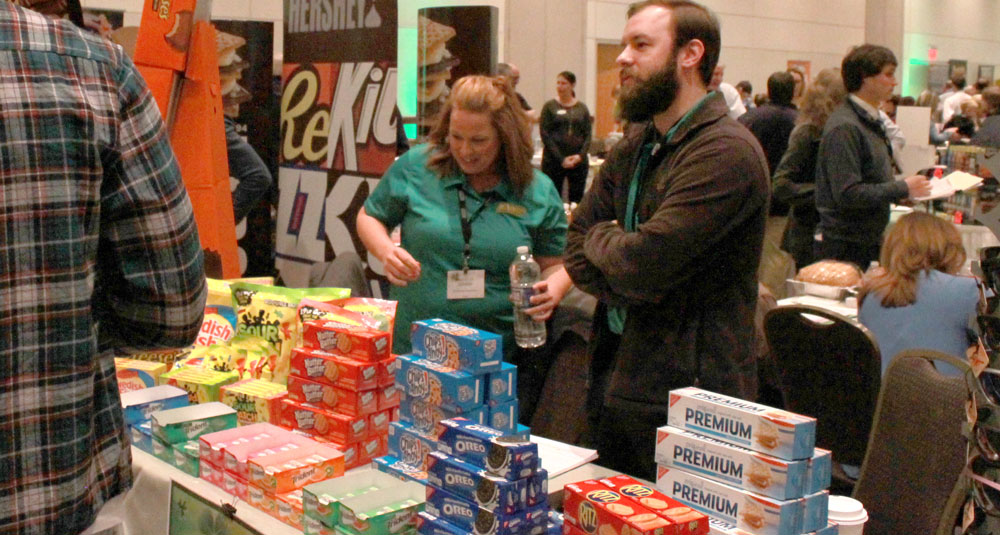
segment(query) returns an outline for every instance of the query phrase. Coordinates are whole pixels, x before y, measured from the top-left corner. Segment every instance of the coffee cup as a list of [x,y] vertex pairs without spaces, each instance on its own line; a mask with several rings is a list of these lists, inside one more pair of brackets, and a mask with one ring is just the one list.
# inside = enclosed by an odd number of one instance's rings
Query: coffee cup
[[829,496],[829,511],[828,516],[829,520],[839,524],[839,535],[862,535],[864,526],[868,519],[868,514],[861,502],[852,498],[844,496]]

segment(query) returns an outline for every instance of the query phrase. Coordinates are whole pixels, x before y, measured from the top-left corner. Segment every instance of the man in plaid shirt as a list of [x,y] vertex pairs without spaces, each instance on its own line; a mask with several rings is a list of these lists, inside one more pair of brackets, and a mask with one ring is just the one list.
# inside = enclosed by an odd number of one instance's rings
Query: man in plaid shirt
[[116,382],[112,349],[181,347],[192,342],[200,326],[206,293],[201,252],[191,206],[152,95],[122,48],[83,33],[72,26],[0,0],[0,533],[77,534],[89,526],[102,505],[131,486],[131,459]]

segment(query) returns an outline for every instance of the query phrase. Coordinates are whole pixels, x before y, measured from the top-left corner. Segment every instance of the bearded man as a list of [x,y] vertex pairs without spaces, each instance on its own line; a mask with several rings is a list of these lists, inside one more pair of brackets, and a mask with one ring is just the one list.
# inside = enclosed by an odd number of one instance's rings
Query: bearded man
[[769,192],[767,165],[762,149],[751,133],[730,117],[723,96],[707,90],[722,45],[717,17],[701,5],[689,1],[648,0],[631,5],[622,41],[620,106],[624,120],[644,124],[616,146],[573,215],[564,265],[577,286],[599,298],[590,347],[592,359],[589,419],[602,465],[646,479],[654,479],[655,427],[665,425],[670,389],[693,385],[721,393],[752,399],[756,393],[756,364],[752,358],[753,318],[757,295],[756,270],[760,259]]

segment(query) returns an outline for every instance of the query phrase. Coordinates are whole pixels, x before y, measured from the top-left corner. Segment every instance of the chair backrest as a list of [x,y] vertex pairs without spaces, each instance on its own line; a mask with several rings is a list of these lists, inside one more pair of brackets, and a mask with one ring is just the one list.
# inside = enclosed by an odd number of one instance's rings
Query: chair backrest
[[832,450],[836,462],[858,466],[862,463],[878,396],[880,380],[880,355],[874,336],[860,323],[830,311],[806,305],[790,305],[772,309],[765,318],[765,331],[772,356],[777,366],[780,386],[787,410],[818,418],[816,446]]
[[931,364],[934,360],[945,362],[967,373],[969,365],[954,356],[931,350],[912,349],[900,352],[891,362],[884,377],[871,436],[860,477],[855,487],[854,497],[864,503],[870,518],[865,527],[865,534],[913,533],[951,535],[965,496],[965,486],[961,475],[965,464],[966,442],[962,435],[968,389],[964,378],[941,375]]

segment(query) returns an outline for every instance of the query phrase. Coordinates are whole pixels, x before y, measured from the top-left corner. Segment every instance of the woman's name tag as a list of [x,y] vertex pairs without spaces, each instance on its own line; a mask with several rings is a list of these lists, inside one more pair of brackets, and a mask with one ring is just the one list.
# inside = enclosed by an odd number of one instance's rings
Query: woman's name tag
[[567,114],[567,110],[563,109],[561,109],[556,112],[558,116],[559,115],[565,115]]
[[447,299],[451,300],[464,299],[481,299],[485,297],[485,270],[470,270],[466,271],[462,270],[454,270],[448,271],[447,278]]

